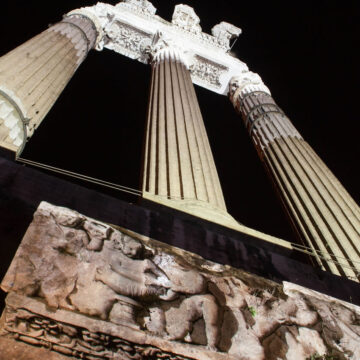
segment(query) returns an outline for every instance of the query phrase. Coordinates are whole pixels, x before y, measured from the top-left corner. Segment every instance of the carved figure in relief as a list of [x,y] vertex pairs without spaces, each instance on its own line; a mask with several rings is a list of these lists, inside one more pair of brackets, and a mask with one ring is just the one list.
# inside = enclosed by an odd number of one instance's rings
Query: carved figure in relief
[[174,340],[183,340],[192,330],[194,322],[202,318],[204,319],[207,344],[209,349],[216,351],[216,346],[219,339],[218,320],[218,306],[215,297],[209,293],[204,295],[194,295],[182,301],[178,309],[176,306],[171,308],[165,312],[166,326],[166,330],[169,335],[169,339]]
[[143,251],[141,243],[126,236],[104,224],[86,218],[73,211],[53,207],[47,212],[38,212],[28,234],[30,241],[24,247],[25,251],[18,256],[14,264],[12,288],[21,293],[28,296],[39,296],[45,299],[48,305],[53,308],[61,307],[70,310],[77,310],[84,314],[98,317],[104,320],[108,320],[110,312],[117,317],[112,310],[115,304],[121,303],[123,307],[133,308],[140,305],[129,297],[139,298],[151,296],[156,297],[165,295],[170,286],[166,275],[149,259],[139,258]]
[[104,250],[104,256],[108,261],[106,265],[97,268],[95,280],[101,281],[117,293],[126,296],[135,297],[160,296],[165,295],[170,286],[170,282],[164,272],[159,269],[150,259],[138,259],[143,250],[142,244],[126,235],[123,235],[119,232],[114,232],[110,242]]
[[[101,253],[97,257],[92,266],[85,269],[78,281],[76,285],[76,290],[69,298],[71,302],[80,312],[94,316],[98,316],[104,320],[108,319],[116,323],[127,322],[136,326],[136,312],[143,306],[136,300],[143,299],[156,299],[160,297],[165,296],[170,286],[170,282],[164,273],[149,259],[143,257],[144,249],[142,244],[134,239],[115,230],[113,230],[109,240],[104,243]],[[82,263],[78,266],[83,267],[87,265]]]
[[[7,291],[34,298],[28,301],[48,313],[49,318],[40,316],[33,308],[10,308],[18,305],[17,301],[9,300],[4,321],[6,331],[31,344],[50,347],[67,355],[79,358],[122,358],[134,356],[153,357],[162,355],[157,347],[135,345],[99,332],[94,333],[84,328],[68,325],[75,316],[66,312],[57,312],[54,308],[61,308],[77,312],[76,316],[86,322],[91,320],[81,314],[94,317],[91,321],[108,329],[114,329],[115,324],[135,328],[135,333],[156,341],[171,340],[206,346],[214,351],[224,352],[216,355],[252,360],[277,359],[305,359],[315,353],[322,355],[329,353],[352,359],[360,359],[360,316],[355,308],[318,296],[280,286],[253,276],[237,274],[220,265],[215,266],[197,258],[185,259],[184,253],[178,255],[174,249],[169,252],[167,247],[155,242],[140,241],[100,222],[85,217],[73,211],[43,203],[37,212],[2,285]],[[54,313],[69,318],[69,323],[62,323],[50,318]],[[197,352],[204,349],[185,346]],[[44,301],[48,307],[44,310]],[[99,319],[109,322],[104,324]]]
[[183,340],[192,329],[193,323],[200,318],[204,318],[208,347],[214,349],[218,340],[218,307],[214,296],[208,294],[191,296],[183,299],[178,307],[171,306],[173,300],[184,294],[197,294],[203,292],[206,286],[206,281],[199,273],[182,267],[170,257],[163,257],[159,264],[166,263],[165,272],[150,259],[142,259],[144,250],[142,244],[128,236],[115,231],[112,235],[110,242],[105,244],[103,250],[104,256],[109,262],[103,267],[98,267],[94,279],[101,282],[118,294],[148,301],[159,299],[168,302],[168,309],[164,311],[160,309],[152,311],[152,318],[153,322],[152,327],[156,333],[167,333],[170,340]]
[[[142,243],[106,225],[81,216],[76,212],[59,208],[50,208],[47,213],[39,213],[33,228],[34,232],[29,234],[31,250],[28,259],[19,256],[17,260],[16,282],[26,295],[43,297],[49,306],[55,308],[59,307],[118,323],[125,322],[136,327],[136,314],[144,305],[153,309],[149,317],[148,329],[153,332],[166,334],[170,340],[182,340],[190,336],[195,322],[203,318],[208,348],[215,349],[219,336],[218,316],[220,312],[215,297],[207,292],[207,280],[197,271],[177,263],[172,256],[162,253],[157,255],[146,249]],[[47,222],[47,227],[37,226]],[[159,302],[162,306],[151,306]],[[33,239],[41,239],[38,244]]]
[[[274,297],[273,295],[266,291],[260,291],[256,298],[253,296],[247,296],[247,302],[249,307],[252,306],[256,309],[258,316],[255,323],[252,327],[258,337],[262,338],[266,336],[274,330],[280,324],[291,323],[300,326],[312,326],[318,319],[317,312],[310,310],[307,304],[300,298],[295,299],[291,298],[283,299]],[[256,304],[260,299],[260,303],[256,305]]]
[[[322,336],[329,348],[336,353],[347,355],[346,359],[360,359],[360,343],[359,339],[360,335],[360,314],[353,310],[352,310],[341,304],[333,302],[325,302],[314,297],[308,297],[308,301],[312,307],[316,309],[322,321],[321,327],[319,326]],[[300,294],[291,294],[299,298]]]
[[158,266],[163,268],[171,283],[171,288],[168,292],[168,298],[161,297],[162,301],[149,309],[149,315],[144,319],[145,325],[149,331],[165,336],[170,340],[186,340],[192,342],[191,335],[195,322],[203,318],[207,345],[209,349],[216,350],[216,346],[219,340],[219,307],[215,297],[207,292],[207,281],[200,273],[178,263],[170,256],[166,254],[162,254],[162,256],[155,257],[154,261]]
[[88,250],[99,251],[102,249],[104,241],[108,239],[109,235],[111,232],[111,228],[102,224],[96,223],[88,220],[84,222],[83,227],[86,231],[88,235],[89,239],[89,242],[85,244],[85,245]]
[[207,348],[216,351],[219,338],[219,308],[215,297],[210,294],[204,294],[182,298],[182,300],[172,302],[166,305],[162,304],[156,307],[149,309],[149,315],[144,320],[145,325],[148,330],[158,335],[164,336],[170,340],[184,340],[192,342],[191,334],[194,327],[194,323],[198,320],[203,319],[204,323]]

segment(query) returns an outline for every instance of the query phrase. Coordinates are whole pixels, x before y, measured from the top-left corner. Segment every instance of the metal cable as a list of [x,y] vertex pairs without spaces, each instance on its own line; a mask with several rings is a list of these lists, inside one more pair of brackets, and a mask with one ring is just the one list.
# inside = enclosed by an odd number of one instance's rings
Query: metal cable
[[58,173],[73,177],[79,179],[87,181],[107,187],[114,189],[132,194],[137,196],[141,195],[141,191],[124,186],[109,182],[99,179],[80,174],[70,171],[51,166],[43,164],[33,161],[21,158],[22,157],[17,157],[16,160],[22,163],[34,166],[41,168]]

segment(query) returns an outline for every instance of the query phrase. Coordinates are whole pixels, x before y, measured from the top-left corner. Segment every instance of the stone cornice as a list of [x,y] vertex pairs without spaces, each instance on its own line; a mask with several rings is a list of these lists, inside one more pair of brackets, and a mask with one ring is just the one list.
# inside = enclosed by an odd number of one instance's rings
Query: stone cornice
[[230,54],[230,41],[240,35],[241,29],[225,22],[215,25],[212,30],[212,36],[201,31],[200,20],[192,8],[186,5],[176,5],[171,23],[156,15],[156,8],[148,0],[126,0],[114,6],[100,2],[93,6],[75,10],[71,13],[80,13],[96,18],[97,27],[101,26],[102,38],[97,41],[97,51],[104,47],[146,64],[151,62],[150,50],[155,37],[160,33],[172,42],[182,54],[182,59],[186,59],[186,64],[190,70],[193,83],[220,94],[228,95],[230,80],[235,76],[241,76],[248,73],[247,65]]

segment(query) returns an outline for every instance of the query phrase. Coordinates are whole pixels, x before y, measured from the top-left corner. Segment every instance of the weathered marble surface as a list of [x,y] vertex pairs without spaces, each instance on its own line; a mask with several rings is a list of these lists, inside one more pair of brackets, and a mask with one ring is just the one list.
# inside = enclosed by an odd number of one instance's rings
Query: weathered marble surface
[[8,292],[7,305],[1,319],[2,341],[11,337],[31,345],[39,345],[74,358],[97,359],[284,359],[307,359],[316,354],[334,356],[339,359],[360,359],[360,308],[289,283],[279,285],[259,277],[228,267],[209,262],[195,255],[91,219],[71,210],[51,205],[43,202],[35,213],[34,218],[2,283],[2,289]]

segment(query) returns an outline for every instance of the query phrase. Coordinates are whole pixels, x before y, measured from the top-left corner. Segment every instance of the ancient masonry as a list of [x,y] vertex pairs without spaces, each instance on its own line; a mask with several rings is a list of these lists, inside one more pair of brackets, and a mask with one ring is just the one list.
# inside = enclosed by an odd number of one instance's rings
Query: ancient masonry
[[[9,360],[13,354],[13,338],[21,351],[33,351],[29,358],[133,359],[312,359],[316,356],[331,359],[360,359],[360,308],[291,283],[278,284],[240,270],[206,261],[198,256],[117,227],[84,216],[74,211],[42,202],[0,287],[8,294],[0,325],[0,341]],[[46,115],[90,50],[107,48],[152,66],[143,173],[142,197],[290,249],[291,244],[245,227],[228,214],[193,83],[222,95],[228,95],[236,110],[241,116],[269,176],[300,239],[311,251],[316,264],[324,270],[356,281],[360,280],[360,211],[359,207],[274,101],[258,74],[252,73],[244,63],[229,54],[230,41],[240,35],[240,29],[226,22],[214,26],[211,36],[202,32],[199,19],[191,7],[177,4],[171,23],[157,16],[155,7],[147,0],[126,0],[114,6],[102,3],[70,12],[62,21],[0,58],[0,146],[19,156],[25,144]]]
[[[233,268],[206,261],[195,255],[128,231],[105,224],[68,209],[54,206],[44,202],[39,207],[1,286],[9,293],[1,320],[2,333],[8,338],[14,338],[26,344],[47,348],[60,354],[56,359],[65,359],[61,354],[83,359],[186,359],[213,360],[306,359],[315,354],[329,354],[340,359],[360,359],[360,308],[291,283],[278,284]],[[30,359],[44,358],[45,352]]]

